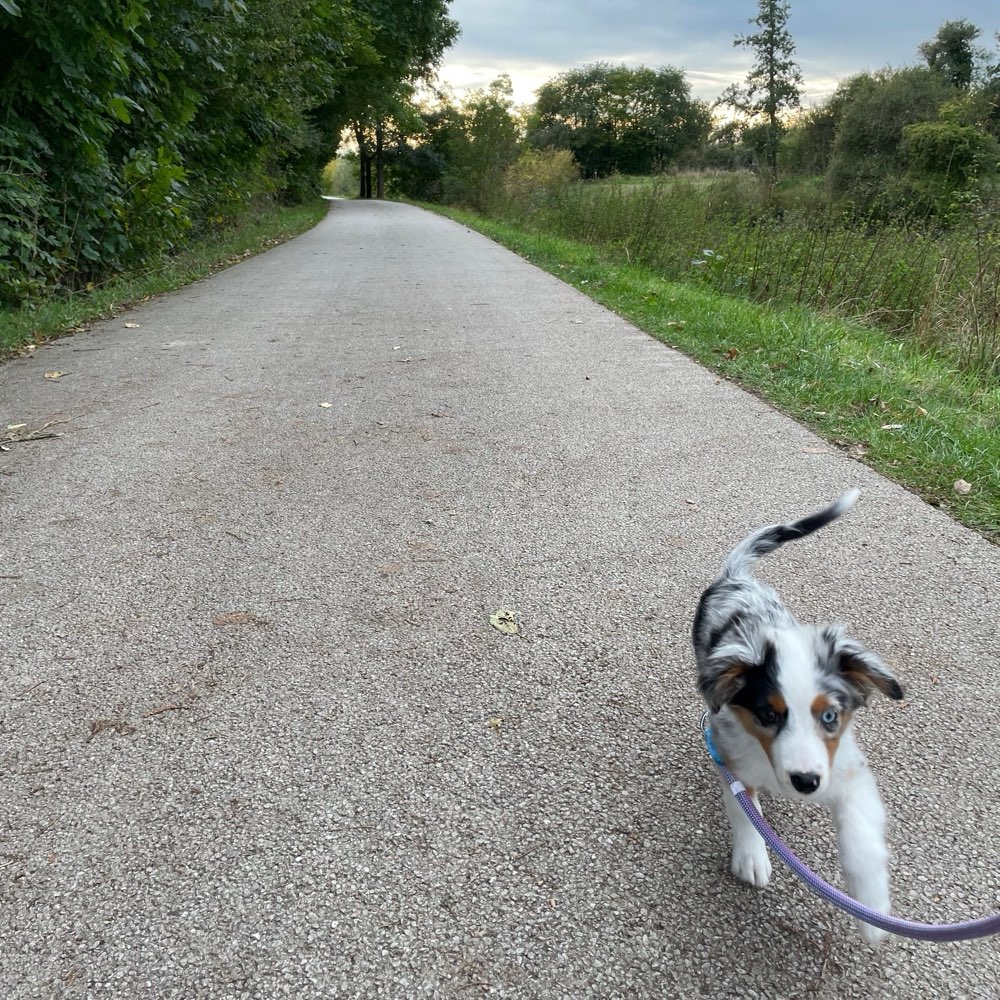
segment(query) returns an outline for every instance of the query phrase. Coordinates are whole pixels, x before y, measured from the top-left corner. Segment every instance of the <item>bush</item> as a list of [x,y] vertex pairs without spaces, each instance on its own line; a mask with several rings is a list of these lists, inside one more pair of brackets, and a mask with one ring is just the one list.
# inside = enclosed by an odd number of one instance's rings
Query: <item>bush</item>
[[513,204],[521,206],[533,206],[554,190],[580,180],[580,170],[571,152],[564,149],[547,148],[542,150],[526,149],[520,156],[504,173],[503,186],[506,196]]
[[907,169],[907,179],[912,185],[914,205],[928,215],[934,215],[943,221],[951,221],[956,214],[964,214],[963,196],[974,196],[980,192],[983,183],[995,178],[1000,157],[1000,144],[991,136],[975,127],[948,121],[919,122],[904,129],[901,153]]

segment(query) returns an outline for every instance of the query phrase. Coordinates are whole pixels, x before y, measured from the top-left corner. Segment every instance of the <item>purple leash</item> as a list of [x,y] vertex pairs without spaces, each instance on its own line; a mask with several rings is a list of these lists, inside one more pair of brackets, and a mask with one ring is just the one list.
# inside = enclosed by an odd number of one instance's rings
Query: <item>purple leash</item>
[[906,937],[939,942],[974,939],[1000,933],[1000,913],[972,920],[949,924],[930,924],[898,918],[873,910],[849,896],[814,873],[780,838],[754,805],[745,788],[726,767],[713,741],[707,711],[702,718],[703,734],[709,753],[747,817],[778,857],[800,877],[811,891],[858,919],[894,934]]

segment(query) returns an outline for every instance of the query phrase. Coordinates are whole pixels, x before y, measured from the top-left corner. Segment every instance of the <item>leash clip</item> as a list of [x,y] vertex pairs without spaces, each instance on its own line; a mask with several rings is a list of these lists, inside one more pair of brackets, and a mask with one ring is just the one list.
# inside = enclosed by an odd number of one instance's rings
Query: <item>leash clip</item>
[[701,720],[701,724],[704,740],[708,751],[713,761],[719,766],[724,766],[724,761],[713,740],[709,720],[709,711],[704,710]]

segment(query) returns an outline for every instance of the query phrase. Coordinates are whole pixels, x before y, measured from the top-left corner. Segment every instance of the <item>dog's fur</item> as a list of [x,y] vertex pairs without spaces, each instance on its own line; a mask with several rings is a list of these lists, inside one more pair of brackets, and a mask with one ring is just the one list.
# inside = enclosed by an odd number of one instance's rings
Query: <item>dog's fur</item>
[[[774,590],[751,576],[756,559],[833,521],[855,504],[859,491],[851,490],[825,509],[793,523],[765,527],[748,536],[726,558],[723,574],[703,593],[694,619],[693,638],[700,691],[709,708],[713,737],[728,768],[746,786],[759,809],[757,793],[762,790],[819,803],[831,808],[838,834],[840,860],[851,894],[870,907],[887,914],[890,910],[884,811],[873,776],[851,733],[853,714],[876,689],[894,700],[904,697],[901,687],[882,660],[837,625],[809,626],[800,624],[785,608]],[[767,884],[772,870],[764,842],[726,788],[725,807],[733,832],[731,870],[737,877],[759,888]],[[875,946],[884,932],[859,921],[862,937]]]

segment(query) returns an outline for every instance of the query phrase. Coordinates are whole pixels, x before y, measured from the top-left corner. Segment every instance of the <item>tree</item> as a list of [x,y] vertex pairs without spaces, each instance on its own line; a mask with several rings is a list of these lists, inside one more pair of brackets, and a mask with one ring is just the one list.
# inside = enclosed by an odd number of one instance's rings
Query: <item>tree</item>
[[973,44],[981,33],[979,27],[963,19],[943,23],[932,41],[922,43],[917,49],[931,70],[939,73],[956,88],[968,89],[972,83],[977,51]]
[[501,75],[484,91],[476,91],[467,96],[461,106],[463,130],[462,140],[453,151],[453,157],[445,176],[446,192],[452,200],[462,201],[478,209],[486,209],[501,187],[504,172],[520,155],[523,129],[522,123],[514,108],[512,85],[509,75]]
[[445,201],[446,175],[460,155],[460,151],[467,140],[462,110],[446,97],[442,97],[435,106],[420,108],[421,125],[418,131],[406,136],[398,134],[388,157],[388,186],[391,193],[415,200]]
[[447,14],[450,0],[352,0],[372,25],[374,44],[378,54],[375,63],[359,67],[345,82],[340,94],[350,110],[351,127],[358,146],[360,171],[359,195],[363,198],[382,197],[384,190],[384,163],[388,126],[415,127],[419,119],[411,102],[415,85],[431,75],[446,50],[459,35],[459,26]]
[[833,95],[820,105],[810,109],[795,118],[786,128],[780,145],[779,160],[782,169],[797,173],[826,174],[831,164],[838,135],[846,113],[854,100],[868,85],[871,78],[863,74],[841,81]]
[[[1000,61],[987,66],[984,73],[985,79],[978,96],[983,106],[983,117],[984,126],[994,137],[1000,139]],[[995,40],[1000,46],[1000,32],[996,32]]]
[[953,88],[941,75],[923,67],[911,67],[903,70],[887,70],[859,75],[841,84],[835,96],[842,95],[843,103],[828,176],[834,196],[850,199],[861,211],[882,214],[893,212],[906,202],[905,192],[899,188],[898,180],[908,168],[903,148],[905,130],[909,125],[937,120],[941,106],[955,95]]
[[535,108],[528,121],[528,141],[536,150],[551,147],[571,150],[585,176],[602,176],[615,172],[645,174],[676,160],[686,151],[703,143],[711,126],[708,106],[692,98],[682,71],[668,66],[657,70],[596,63],[558,75],[539,89]]
[[494,80],[486,90],[472,91],[458,105],[443,95],[437,105],[422,111],[423,127],[420,134],[409,139],[398,137],[389,162],[389,188],[408,197],[465,204],[480,210],[488,210],[502,187],[504,172],[518,157],[522,149],[523,125],[522,116],[514,106],[511,79],[505,74]]
[[737,36],[733,45],[753,49],[756,59],[743,85],[733,85],[722,95],[721,102],[732,106],[755,125],[762,120],[766,127],[762,130],[764,163],[771,177],[776,174],[778,146],[783,127],[782,114],[800,105],[802,76],[793,58],[795,44],[787,28],[790,4],[784,0],[759,0],[757,17],[748,21],[759,29],[755,34]]

